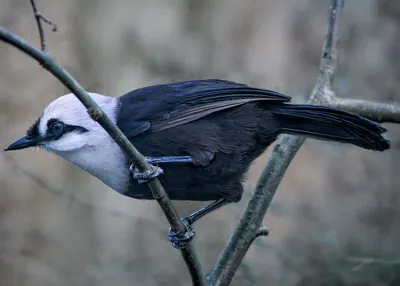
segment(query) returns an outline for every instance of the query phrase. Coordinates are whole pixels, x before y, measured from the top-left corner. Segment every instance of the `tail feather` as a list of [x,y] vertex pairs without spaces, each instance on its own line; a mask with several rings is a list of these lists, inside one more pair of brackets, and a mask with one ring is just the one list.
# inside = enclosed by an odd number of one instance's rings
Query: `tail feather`
[[349,143],[366,149],[382,151],[390,148],[390,141],[380,135],[388,131],[378,124],[362,116],[337,109],[322,106],[304,105],[287,105],[285,104],[275,108],[271,112],[277,117],[281,125],[280,129],[282,133],[308,136],[323,140],[337,141],[343,143]]

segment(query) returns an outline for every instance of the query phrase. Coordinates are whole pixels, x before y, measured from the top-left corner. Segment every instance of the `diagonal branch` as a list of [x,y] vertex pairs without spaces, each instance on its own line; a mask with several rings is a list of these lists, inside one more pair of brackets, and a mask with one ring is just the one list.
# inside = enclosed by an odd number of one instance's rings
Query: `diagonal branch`
[[55,32],[58,30],[57,26],[49,19],[40,12],[37,9],[36,5],[35,0],[30,0],[31,4],[34,14],[37,24],[38,28],[41,46],[41,50],[44,52],[47,52],[47,49],[45,39],[45,35],[43,30],[42,21],[43,21],[52,27],[52,31]]
[[[0,40],[10,44],[35,59],[46,69],[62,82],[82,103],[87,109],[90,116],[104,128],[126,154],[131,161],[133,162],[140,172],[148,171],[152,170],[152,166],[148,164],[144,157],[130,142],[118,127],[112,121],[71,75],[70,75],[47,54],[37,49],[16,35],[0,27]],[[156,199],[162,209],[170,224],[172,230],[184,234],[185,228],[181,221],[179,216],[163,187],[158,179],[149,181],[148,185],[152,192],[154,199]],[[189,244],[181,250],[184,260],[188,267],[194,284],[197,285],[205,285],[205,280],[200,263],[198,259],[192,244]]]
[[[291,136],[284,136],[280,142],[274,149],[270,158],[255,188],[254,193],[244,213],[238,226],[235,230],[223,251],[209,277],[210,282],[214,285],[228,285],[231,281],[253,240],[254,234],[258,231],[267,210],[278,187],[289,165],[297,152],[305,140],[305,137]],[[310,96],[309,103],[316,104],[328,103],[334,95],[331,89],[335,74],[336,68],[338,33],[341,13],[344,4],[344,0],[331,0],[326,35],[320,65],[320,72],[315,86]]]

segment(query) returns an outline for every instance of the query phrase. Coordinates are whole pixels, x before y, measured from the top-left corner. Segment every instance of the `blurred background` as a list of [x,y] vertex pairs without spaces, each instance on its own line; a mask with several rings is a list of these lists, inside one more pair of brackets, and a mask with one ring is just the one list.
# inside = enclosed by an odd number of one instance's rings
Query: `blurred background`
[[[60,29],[55,34],[45,25],[47,44],[51,55],[89,91],[116,96],[142,86],[190,79],[217,78],[233,80],[263,88],[274,89],[292,96],[294,102],[304,102],[316,80],[329,0],[201,0],[117,0],[113,1],[99,0],[36,0],[39,10],[53,20]],[[117,194],[99,181],[55,156],[34,150],[0,154],[0,285],[14,286],[81,285],[190,285],[189,275],[180,254],[167,241],[167,222],[156,203],[130,199]],[[233,285],[400,285],[400,131],[399,126],[385,124],[394,147],[389,152],[380,153],[367,151],[351,146],[308,140],[292,163],[265,218],[265,224],[271,228],[271,236],[258,239],[252,246],[235,276]],[[334,88],[339,96],[400,103],[400,2],[396,0],[353,0],[346,3],[342,20],[339,65]],[[0,43],[0,143],[1,149],[24,133],[50,102],[67,91],[57,80],[34,61],[10,46]],[[195,245],[205,269],[210,270],[238,222],[251,193],[247,190],[240,203],[227,206],[208,216],[195,225],[196,235]],[[0,25],[39,46],[39,37],[29,0],[0,0]],[[257,180],[268,157],[268,152],[253,164],[246,187],[249,191]],[[176,203],[181,216],[186,215],[204,205],[200,203]]]

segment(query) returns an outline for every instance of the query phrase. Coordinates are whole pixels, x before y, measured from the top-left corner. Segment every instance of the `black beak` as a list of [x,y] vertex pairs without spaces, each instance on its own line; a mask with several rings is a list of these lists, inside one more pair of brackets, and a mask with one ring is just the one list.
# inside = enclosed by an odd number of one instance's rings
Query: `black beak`
[[37,146],[37,142],[34,140],[33,140],[27,136],[23,136],[9,145],[4,151],[16,150],[23,149],[30,147]]

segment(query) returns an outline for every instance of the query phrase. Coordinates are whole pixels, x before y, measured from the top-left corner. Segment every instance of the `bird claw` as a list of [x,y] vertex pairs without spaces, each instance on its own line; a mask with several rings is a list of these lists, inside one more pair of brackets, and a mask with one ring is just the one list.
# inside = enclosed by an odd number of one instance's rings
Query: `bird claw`
[[153,165],[153,169],[151,171],[139,172],[136,170],[134,164],[132,164],[129,169],[132,173],[134,179],[135,179],[141,184],[146,183],[150,181],[155,178],[164,173],[163,169],[157,166],[155,168]]
[[170,227],[168,234],[170,243],[171,242],[172,242],[172,246],[177,249],[181,249],[186,247],[188,243],[190,243],[195,236],[195,233],[191,225],[190,221],[186,218],[181,218],[181,220],[185,227],[185,233],[183,234],[179,231],[173,231]]

